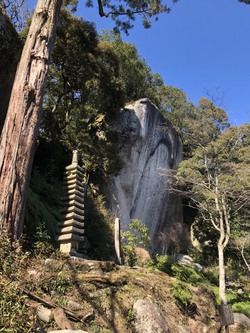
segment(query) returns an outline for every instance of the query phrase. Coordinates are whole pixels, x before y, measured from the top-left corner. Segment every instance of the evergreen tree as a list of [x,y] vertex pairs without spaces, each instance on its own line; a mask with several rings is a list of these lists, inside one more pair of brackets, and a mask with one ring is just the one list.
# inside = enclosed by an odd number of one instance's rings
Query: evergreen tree
[[104,31],[102,35],[101,34],[101,39],[110,43],[118,55],[120,64],[121,76],[124,85],[126,102],[130,102],[143,98],[147,97],[154,103],[158,106],[160,105],[160,99],[159,90],[163,85],[163,80],[161,76],[157,73],[153,74],[150,68],[146,63],[145,59],[144,59],[139,55],[135,45],[123,41],[120,34],[116,34],[112,31],[110,32]]
[[45,93],[44,112],[41,135],[48,140],[59,141],[72,152],[76,148],[82,158],[86,171],[103,175],[118,172],[121,165],[118,154],[118,148],[116,144],[116,135],[112,125],[117,113],[124,104],[124,90],[120,74],[119,59],[110,44],[104,41],[99,42],[93,24],[72,16],[68,11],[64,10],[61,14],[60,23],[57,30],[57,35],[53,51],[49,75]]

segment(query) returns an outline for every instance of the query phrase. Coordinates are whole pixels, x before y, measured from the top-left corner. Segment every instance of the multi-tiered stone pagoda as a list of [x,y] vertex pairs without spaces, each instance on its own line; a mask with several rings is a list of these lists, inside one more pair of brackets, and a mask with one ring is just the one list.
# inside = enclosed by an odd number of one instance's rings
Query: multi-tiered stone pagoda
[[65,168],[65,173],[63,183],[63,188],[64,194],[62,200],[62,207],[61,212],[62,216],[62,220],[59,224],[59,233],[58,240],[60,244],[60,251],[67,254],[71,255],[75,255],[79,256],[78,249],[79,251],[79,243],[84,241],[84,182],[85,176],[84,171],[78,164],[78,160],[77,151],[74,151],[73,154],[72,163]]

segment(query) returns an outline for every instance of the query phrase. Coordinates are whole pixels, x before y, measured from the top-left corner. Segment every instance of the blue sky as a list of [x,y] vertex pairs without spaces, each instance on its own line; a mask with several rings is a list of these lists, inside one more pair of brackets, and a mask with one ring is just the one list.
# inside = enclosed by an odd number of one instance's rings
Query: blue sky
[[[250,5],[241,4],[236,0],[181,0],[173,6],[171,14],[162,14],[157,22],[153,22],[152,28],[145,30],[142,26],[139,18],[136,22],[128,37],[124,35],[122,39],[135,44],[139,53],[146,61],[153,71],[161,74],[165,83],[183,89],[191,101],[197,104],[200,97],[211,97],[226,110],[229,116],[232,125],[239,125],[246,122],[250,124]],[[98,33],[102,29],[109,29],[113,27],[112,20],[98,17],[96,8],[90,9],[85,7],[83,1],[79,0],[79,7],[78,14],[87,20],[95,22]],[[30,4],[36,2],[33,0],[29,0]]]

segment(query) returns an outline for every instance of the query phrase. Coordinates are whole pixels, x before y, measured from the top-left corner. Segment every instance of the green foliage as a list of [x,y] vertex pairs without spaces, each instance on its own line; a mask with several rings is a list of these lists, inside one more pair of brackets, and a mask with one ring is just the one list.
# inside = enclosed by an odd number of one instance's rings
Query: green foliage
[[[208,100],[204,98],[200,100],[198,109],[193,113],[192,122],[188,123],[187,132],[188,139],[192,148],[192,152],[189,158],[180,163],[176,176],[177,186],[177,191],[190,200],[190,205],[197,209],[197,216],[194,223],[196,230],[193,227],[193,232],[200,243],[201,248],[204,244],[210,246],[210,254],[212,249],[218,249],[218,254],[222,252],[223,258],[219,262],[219,279],[224,279],[225,273],[225,265],[226,261],[224,257],[228,248],[233,223],[240,213],[242,218],[244,213],[248,209],[250,202],[250,170],[248,161],[250,152],[250,124],[236,127],[228,127],[228,120],[225,111],[218,107]],[[220,284],[221,288],[220,294],[225,300],[226,296],[223,284]],[[247,224],[248,217],[244,220]]]
[[28,266],[29,253],[24,253],[19,242],[12,243],[6,233],[2,231],[0,233],[0,296],[1,294],[0,303],[0,332],[7,333],[30,333],[35,323],[35,316],[25,307],[25,298],[18,286],[18,281],[22,281],[22,270]]
[[[53,177],[53,171],[50,175],[50,170],[47,175],[43,175],[37,167],[33,168],[30,185],[28,192],[27,199],[27,203],[25,221],[25,233],[31,242],[31,244],[34,240],[34,235],[37,229],[40,233],[42,225],[44,230],[46,229],[50,237],[51,243],[55,242],[56,234],[57,224],[60,219],[59,211],[60,203],[60,193],[61,187],[57,177]],[[53,170],[50,164],[51,171]]]
[[211,266],[207,268],[206,267],[203,273],[206,278],[210,283],[211,284],[217,286],[219,281],[219,274],[218,267],[216,266]]
[[183,265],[176,264],[174,259],[170,256],[164,255],[155,255],[151,261],[147,264],[147,268],[151,269],[158,270],[165,272],[171,276],[175,277],[181,281],[190,283],[191,284],[196,285],[200,283],[206,283],[206,280],[202,273],[197,272],[194,267]]
[[181,282],[175,282],[171,285],[173,286],[173,290],[174,296],[181,307],[185,309],[191,302],[192,298],[192,292],[189,290],[188,285],[188,284]]
[[100,195],[94,198],[88,191],[85,202],[85,234],[89,244],[89,256],[94,259],[101,260],[113,260],[115,252],[114,245],[114,239],[113,222],[109,216],[104,206],[104,198]]
[[34,242],[32,245],[32,252],[33,256],[42,257],[49,257],[54,251],[55,253],[55,249],[52,245],[51,238],[49,235],[47,230],[44,225],[43,226],[42,224],[37,227],[36,232],[34,235]]
[[132,325],[130,324],[134,321],[135,317],[135,313],[133,309],[130,309],[127,314],[126,320],[128,325]]
[[249,318],[250,318],[250,301],[247,301],[243,302],[237,302],[232,305],[232,308],[233,312],[238,312],[244,314]]
[[[250,317],[250,303],[247,295],[245,294],[239,294],[238,295],[237,290],[233,291],[227,291],[226,294],[226,298],[228,303],[232,305],[232,308],[233,312],[237,312],[242,313],[249,317]],[[219,287],[212,285],[211,287],[215,295],[217,304],[220,304],[219,289]]]
[[159,74],[153,74],[150,68],[146,63],[145,59],[140,56],[134,44],[129,43],[122,41],[120,34],[115,34],[111,32],[104,31],[102,35],[101,34],[101,39],[111,44],[113,48],[119,57],[120,74],[123,82],[125,93],[125,98],[126,102],[136,101],[138,99],[147,97],[155,104],[159,105],[159,89],[163,84],[163,80]]
[[151,240],[149,235],[147,226],[140,221],[139,219],[132,219],[129,225],[129,229],[128,231],[123,233],[122,236],[123,245],[122,246],[122,250],[123,258],[126,264],[132,267],[133,266],[137,263],[136,247],[141,247],[146,249],[150,249],[151,244]]
[[[230,127],[221,132],[219,132],[227,126],[226,117],[222,111],[207,107],[204,117],[204,124],[207,124],[205,136],[201,131],[199,137],[199,143],[192,152],[192,157],[184,161],[180,164],[176,179],[179,187],[184,195],[188,197],[192,203],[198,210],[199,214],[198,218],[202,225],[208,227],[210,240],[215,239],[214,234],[211,234],[211,230],[214,230],[218,240],[221,221],[219,217],[222,217],[229,231],[229,226],[249,203],[250,175],[250,171],[248,163],[248,156],[250,152],[249,137],[249,132],[250,126],[246,125],[237,127]],[[213,111],[213,117],[209,114]],[[198,126],[199,122],[194,126]]]
[[132,247],[134,247],[139,246],[148,249],[150,248],[151,240],[149,235],[147,226],[144,224],[138,219],[132,219],[129,225],[130,230],[125,233],[126,243]]
[[53,51],[44,104],[44,117],[42,121],[42,134],[45,139],[60,142],[71,151],[77,149],[87,171],[99,175],[116,173],[121,167],[121,162],[119,158],[116,133],[113,127],[113,123],[117,113],[124,104],[124,91],[119,69],[119,59],[109,43],[103,41],[99,43],[97,34],[93,24],[72,16],[68,11],[62,10],[60,24],[57,30],[57,34]]
[[149,262],[147,265],[147,268],[150,269],[157,270],[168,273],[170,276],[171,274],[171,268],[174,262],[173,258],[167,255],[162,255],[156,254]]
[[178,88],[167,85],[162,85],[159,90],[160,105],[160,109],[163,113],[171,122],[181,137],[184,147],[184,156],[190,153],[189,141],[186,134],[187,132],[187,125],[188,119],[190,119],[193,112],[195,108],[194,104],[189,101],[185,92]]
[[[114,20],[115,24],[114,31],[117,32],[123,31],[128,34],[129,29],[133,28],[133,23],[137,15],[141,17],[144,28],[151,28],[151,23],[152,17],[155,17],[156,22],[158,19],[158,14],[163,13],[170,13],[170,8],[167,4],[163,3],[159,0],[147,0],[142,2],[138,1],[131,1],[125,0],[118,3],[114,1],[110,0],[105,0],[107,1],[99,3],[99,16],[110,17]],[[93,7],[94,0],[86,0],[86,7]],[[172,3],[175,3],[179,0],[172,0]]]
[[27,260],[29,257],[30,253],[28,252],[23,253],[22,248],[20,241],[12,242],[8,236],[4,231],[0,231],[0,276],[5,274],[6,275],[11,278],[16,272],[16,267],[19,266],[21,267],[26,265],[27,264]]
[[55,292],[62,295],[71,290],[73,285],[73,281],[71,277],[66,275],[65,275],[63,271],[62,271],[55,275],[51,275],[48,279],[44,279],[42,285],[41,284],[41,289],[45,292],[50,294],[53,292]]
[[172,275],[182,281],[187,282],[194,285],[205,282],[204,276],[200,273],[197,272],[193,267],[182,265],[175,264],[171,266]]
[[34,332],[35,320],[35,314],[31,314],[27,309],[25,305],[25,300],[26,298],[13,282],[9,283],[5,283],[8,282],[2,279],[0,281],[0,292],[1,296],[0,303],[0,332],[7,333],[25,333]]

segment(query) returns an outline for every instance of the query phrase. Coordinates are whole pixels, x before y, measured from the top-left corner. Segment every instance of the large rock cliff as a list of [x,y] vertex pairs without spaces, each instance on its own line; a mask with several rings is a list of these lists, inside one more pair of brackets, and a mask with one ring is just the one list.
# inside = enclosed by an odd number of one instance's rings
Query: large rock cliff
[[124,166],[119,175],[111,179],[109,187],[110,193],[110,206],[112,213],[120,218],[122,230],[127,230],[131,219],[139,219],[148,227],[152,242],[152,247],[154,252],[165,253],[171,245],[173,247],[173,237],[178,243],[178,234],[182,232],[179,227],[182,220],[182,210],[180,201],[175,198],[171,191],[171,174],[181,160],[182,156],[182,143],[177,133],[172,125],[148,99],[142,99],[128,106],[121,111],[118,122],[118,129],[120,136],[121,149],[120,154],[124,162]]

